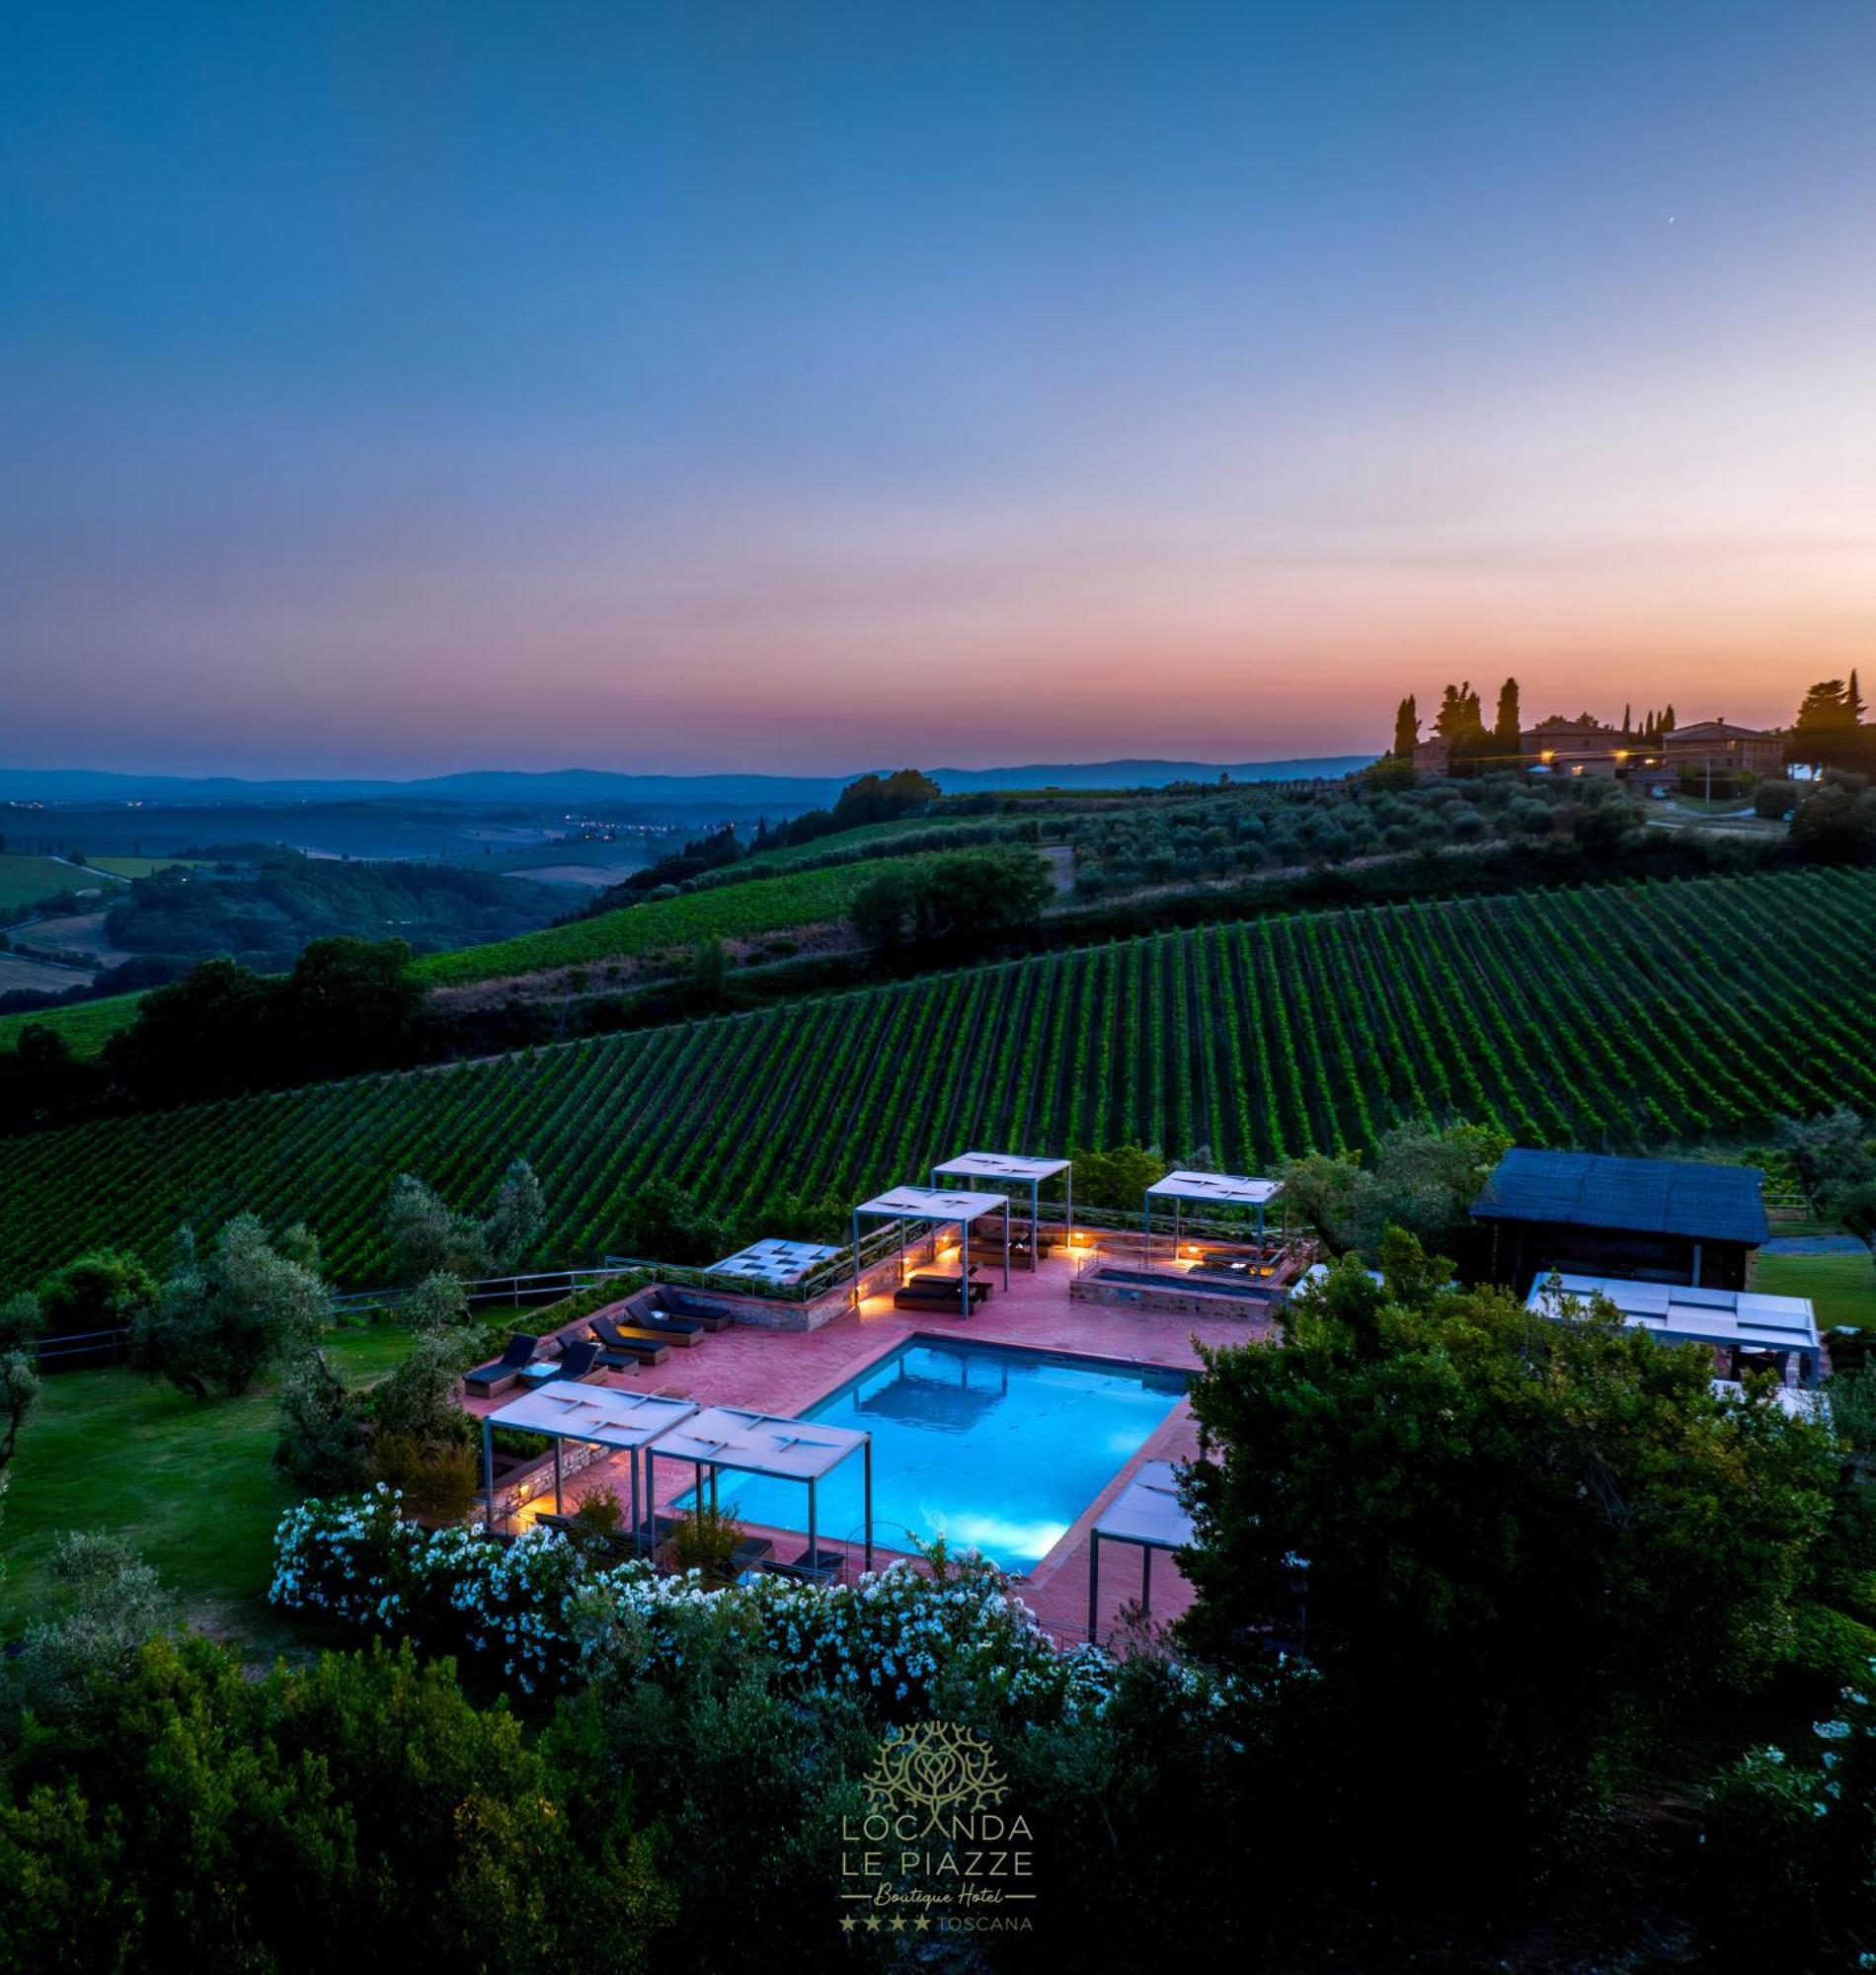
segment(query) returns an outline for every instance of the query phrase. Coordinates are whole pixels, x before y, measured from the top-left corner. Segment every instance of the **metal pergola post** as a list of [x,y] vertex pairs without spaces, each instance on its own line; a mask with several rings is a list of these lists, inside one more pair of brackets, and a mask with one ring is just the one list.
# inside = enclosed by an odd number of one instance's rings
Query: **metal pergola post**
[[494,1529],[493,1469],[492,1427],[486,1415],[482,1423],[485,1510],[485,1529],[493,1535]]
[[969,1256],[970,1221],[968,1216],[960,1219],[961,1236],[961,1313],[967,1320],[971,1312],[971,1304]]
[[872,1441],[870,1431],[863,1445],[864,1544],[865,1570],[870,1573],[873,1568],[873,1474]]

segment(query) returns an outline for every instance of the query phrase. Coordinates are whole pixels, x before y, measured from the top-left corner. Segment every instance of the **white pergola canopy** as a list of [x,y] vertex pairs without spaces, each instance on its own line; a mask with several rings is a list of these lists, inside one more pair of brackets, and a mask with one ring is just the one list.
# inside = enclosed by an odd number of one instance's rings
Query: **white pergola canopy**
[[1534,1283],[1525,1305],[1532,1313],[1555,1318],[1566,1314],[1564,1304],[1603,1297],[1615,1305],[1626,1324],[1675,1343],[1695,1342],[1727,1349],[1795,1355],[1801,1380],[1815,1379],[1821,1363],[1821,1343],[1813,1304],[1810,1299],[1601,1277],[1563,1275]]
[[978,1178],[1027,1183],[1040,1183],[1071,1169],[1071,1162],[1065,1158],[1036,1157],[972,1150],[932,1167],[934,1183],[938,1177]]
[[1006,1196],[990,1192],[951,1191],[905,1186],[884,1193],[856,1208],[856,1214],[904,1221],[938,1223],[969,1223],[983,1215],[1009,1206]]
[[710,1266],[708,1273],[782,1286],[793,1286],[840,1257],[843,1251],[833,1246],[766,1237]]
[[1154,1550],[1177,1550],[1192,1542],[1194,1522],[1178,1500],[1175,1468],[1170,1462],[1154,1461],[1143,1463],[1110,1504],[1097,1517],[1090,1533],[1089,1581],[1089,1639],[1095,1641],[1098,1624],[1099,1559],[1102,1540],[1128,1542],[1142,1550],[1142,1615],[1150,1615],[1151,1556]]
[[[972,1223],[996,1211],[1002,1214],[1002,1260],[1004,1289],[1009,1286],[1009,1196],[989,1191],[948,1191],[904,1185],[877,1196],[853,1210],[853,1298],[858,1306],[862,1271],[861,1221],[868,1217],[905,1224],[959,1224],[961,1235],[959,1302],[964,1315],[970,1314],[970,1254]],[[903,1280],[903,1235],[900,1231],[900,1273]]]
[[709,1471],[713,1508],[718,1473],[725,1470],[805,1483],[808,1489],[808,1564],[819,1567],[817,1483],[857,1451],[864,1462],[865,1567],[871,1570],[873,1558],[872,1472],[871,1435],[867,1432],[724,1405],[697,1411],[647,1447],[648,1462],[661,1456],[687,1462],[698,1470],[697,1500],[702,1501],[704,1469]]
[[483,1419],[485,1496],[487,1520],[494,1525],[493,1429],[499,1425],[542,1435],[554,1442],[556,1514],[563,1512],[561,1443],[570,1440],[592,1443],[630,1454],[633,1531],[639,1526],[641,1453],[655,1440],[699,1410],[694,1401],[556,1379],[521,1394]]
[[1282,1182],[1256,1177],[1179,1169],[1167,1174],[1145,1189],[1142,1210],[1142,1257],[1150,1259],[1154,1201],[1170,1201],[1174,1214],[1174,1251],[1177,1258],[1182,1208],[1189,1203],[1255,1211],[1259,1244],[1264,1239],[1266,1208],[1283,1192]]
[[1282,1182],[1246,1176],[1176,1169],[1146,1189],[1149,1198],[1184,1201],[1198,1201],[1215,1205],[1264,1208],[1282,1192]]
[[1072,1163],[1068,1159],[1050,1156],[1041,1157],[976,1150],[958,1155],[932,1168],[931,1176],[934,1188],[941,1178],[993,1181],[1028,1188],[1031,1202],[1030,1226],[1030,1258],[1032,1265],[1040,1266],[1040,1205],[1043,1184],[1064,1174],[1064,1217],[1071,1245],[1073,1232]]

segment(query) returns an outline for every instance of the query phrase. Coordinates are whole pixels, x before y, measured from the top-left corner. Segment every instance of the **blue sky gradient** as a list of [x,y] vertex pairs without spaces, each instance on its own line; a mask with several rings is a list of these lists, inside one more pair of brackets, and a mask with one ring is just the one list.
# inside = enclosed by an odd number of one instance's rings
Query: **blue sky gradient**
[[994,8],[474,5],[75,7],[33,0],[0,27],[0,762],[196,771],[419,772],[469,765],[842,769],[859,760],[1283,755],[1378,746],[1399,691],[1517,671],[1531,712],[1659,700],[1741,719],[1784,718],[1807,679],[1876,660],[1876,12],[1864,4]]

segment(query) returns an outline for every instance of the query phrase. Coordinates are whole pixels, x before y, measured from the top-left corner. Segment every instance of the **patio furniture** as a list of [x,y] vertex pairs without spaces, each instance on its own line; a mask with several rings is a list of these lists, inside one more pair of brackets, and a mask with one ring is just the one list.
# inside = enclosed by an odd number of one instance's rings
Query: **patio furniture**
[[540,1338],[524,1333],[513,1333],[501,1358],[463,1374],[463,1384],[468,1394],[478,1397],[493,1397],[515,1386],[520,1381],[522,1369],[532,1362],[539,1348]]
[[730,1313],[700,1303],[677,1290],[661,1286],[658,1293],[661,1307],[667,1314],[697,1322],[706,1332],[715,1332],[729,1327],[735,1319]]
[[[954,1275],[928,1271],[914,1273],[903,1286],[908,1289],[942,1295],[956,1303],[959,1299],[959,1278]],[[974,1270],[970,1282],[970,1294],[974,1305],[987,1301],[992,1293],[992,1284],[977,1278]]]
[[601,1361],[601,1348],[590,1340],[572,1339],[563,1341],[556,1371],[560,1378],[583,1382],[603,1377],[605,1368]]
[[668,1342],[630,1337],[620,1332],[612,1343],[600,1338],[600,1362],[608,1371],[629,1371],[641,1366],[661,1366],[669,1356]]
[[674,1346],[686,1348],[696,1345],[703,1334],[703,1326],[694,1319],[673,1315],[658,1310],[636,1313],[627,1308],[622,1319],[601,1314],[592,1319],[593,1328],[603,1341],[617,1346],[614,1340],[620,1337],[642,1341],[666,1342]]
[[[893,1299],[894,1308],[901,1310],[965,1315],[955,1278],[951,1287],[939,1287],[929,1283],[909,1283],[896,1292]],[[982,1302],[982,1286],[972,1284],[971,1308],[976,1309]]]

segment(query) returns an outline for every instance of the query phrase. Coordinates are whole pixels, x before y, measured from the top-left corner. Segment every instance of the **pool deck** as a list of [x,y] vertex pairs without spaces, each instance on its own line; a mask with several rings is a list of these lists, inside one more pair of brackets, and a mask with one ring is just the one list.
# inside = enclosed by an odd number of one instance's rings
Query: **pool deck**
[[[608,1384],[788,1415],[800,1413],[910,1336],[954,1333],[980,1341],[1183,1370],[1200,1368],[1195,1342],[1220,1346],[1266,1335],[1271,1325],[1265,1313],[1197,1318],[1070,1300],[1072,1263],[1051,1256],[1034,1273],[1013,1271],[1007,1293],[993,1273],[994,1295],[970,1318],[925,1310],[901,1313],[883,1296],[807,1333],[735,1325],[670,1354],[662,1366],[607,1378]],[[1197,1453],[1197,1429],[1183,1398],[1042,1561],[1013,1585],[1055,1638],[1067,1644],[1087,1638],[1089,1531],[1099,1512],[1147,1460],[1188,1460]],[[1139,1595],[1140,1552],[1123,1544],[1103,1547],[1099,1636],[1107,1638],[1122,1621],[1123,1608]],[[1154,1560],[1153,1622],[1173,1619],[1191,1603],[1191,1589],[1167,1556]],[[622,1457],[583,1473],[566,1491],[571,1505],[600,1480],[624,1486],[625,1463]],[[690,1485],[690,1475],[660,1462],[659,1500],[665,1507]],[[805,1545],[800,1532],[764,1532],[776,1536],[778,1552],[792,1555]],[[465,1401],[478,1417],[507,1402]],[[876,1547],[876,1564],[896,1553]]]

